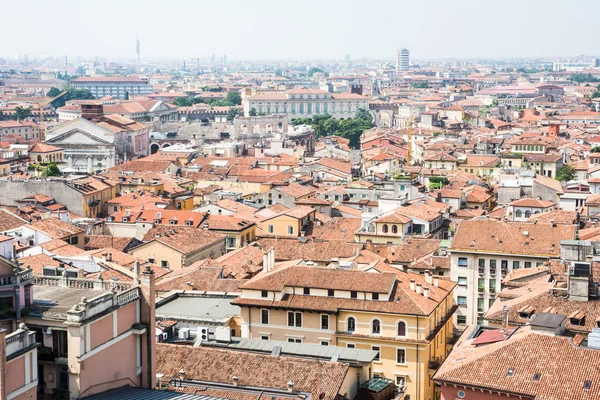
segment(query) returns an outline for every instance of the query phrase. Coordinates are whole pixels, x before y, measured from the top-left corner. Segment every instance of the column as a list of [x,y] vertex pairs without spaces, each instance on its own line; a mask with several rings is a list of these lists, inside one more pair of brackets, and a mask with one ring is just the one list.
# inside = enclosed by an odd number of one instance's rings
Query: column
[[67,159],[68,167],[71,168],[73,167],[73,157],[72,155],[68,155]]
[[93,161],[92,156],[87,156],[87,162],[88,166],[87,171],[88,173],[92,173],[93,171]]

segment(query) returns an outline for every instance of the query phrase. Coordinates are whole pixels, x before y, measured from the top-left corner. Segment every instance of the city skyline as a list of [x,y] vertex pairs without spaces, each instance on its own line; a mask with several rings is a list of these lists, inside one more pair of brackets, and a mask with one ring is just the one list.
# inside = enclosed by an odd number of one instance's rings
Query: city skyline
[[[384,2],[378,7],[389,11],[376,14],[378,24],[366,24],[364,11],[356,7],[341,7],[339,2],[316,3],[310,0],[300,9],[289,10],[282,10],[281,4],[268,0],[255,5],[234,1],[229,9],[237,11],[224,16],[218,4],[178,1],[174,3],[185,11],[163,21],[155,21],[154,13],[161,4],[152,0],[142,9],[133,4],[108,1],[98,4],[68,0],[50,3],[37,1],[28,4],[14,3],[2,5],[7,14],[29,15],[27,25],[15,20],[6,20],[3,27],[20,39],[5,42],[0,50],[0,57],[13,58],[17,53],[37,56],[101,57],[112,59],[136,59],[135,36],[142,42],[141,60],[208,58],[214,53],[219,57],[227,53],[229,60],[342,60],[347,53],[354,59],[394,60],[395,50],[401,47],[410,48],[412,60],[449,59],[485,59],[575,57],[583,54],[592,55],[594,50],[592,24],[586,22],[586,16],[600,10],[600,4],[583,0],[568,4],[556,1],[510,2],[501,10],[478,2],[463,0],[450,4],[440,1],[430,1],[427,5]],[[560,19],[562,25],[535,34],[537,20],[549,24]],[[117,8],[120,16],[129,15],[127,25],[113,13]],[[500,39],[488,40],[500,31]],[[98,22],[90,24],[90,15]]]

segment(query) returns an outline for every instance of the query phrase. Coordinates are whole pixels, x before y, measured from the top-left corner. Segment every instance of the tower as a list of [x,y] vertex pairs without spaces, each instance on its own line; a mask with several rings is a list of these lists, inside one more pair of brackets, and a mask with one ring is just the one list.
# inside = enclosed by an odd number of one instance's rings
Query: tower
[[405,71],[409,69],[409,51],[407,48],[397,49],[396,60],[396,70],[397,74],[401,74],[401,71]]
[[139,69],[140,65],[140,44],[139,37],[136,36],[136,44],[137,62],[137,66]]

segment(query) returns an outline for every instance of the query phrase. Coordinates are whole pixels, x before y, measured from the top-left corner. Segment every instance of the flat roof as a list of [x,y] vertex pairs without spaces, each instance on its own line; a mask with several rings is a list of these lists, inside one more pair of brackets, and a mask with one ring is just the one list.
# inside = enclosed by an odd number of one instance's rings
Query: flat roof
[[284,341],[270,340],[265,340],[254,338],[239,338],[235,337],[230,343],[217,342],[214,338],[208,341],[203,341],[201,345],[207,347],[217,347],[247,351],[266,353],[271,354],[274,347],[281,347],[280,355],[303,356],[330,360],[336,357],[338,362],[352,362],[369,363],[377,356],[378,351],[362,349],[333,346],[325,346],[317,344],[297,343],[292,343]]
[[88,301],[95,297],[111,293],[110,291],[61,287],[52,286],[34,285],[34,301],[28,316],[33,318],[40,317],[51,319],[67,319],[67,311],[80,302],[84,296]]
[[237,315],[241,315],[241,307],[230,304],[234,297],[211,296],[188,296],[182,295],[160,306],[156,310],[156,316],[171,319],[183,319],[206,320],[219,321],[230,318]]

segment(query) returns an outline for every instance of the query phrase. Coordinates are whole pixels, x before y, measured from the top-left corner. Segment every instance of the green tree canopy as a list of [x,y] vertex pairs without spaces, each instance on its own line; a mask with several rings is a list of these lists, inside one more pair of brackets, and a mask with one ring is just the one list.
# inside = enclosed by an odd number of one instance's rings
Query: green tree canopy
[[188,107],[193,105],[194,104],[192,100],[189,98],[183,97],[179,97],[175,99],[174,99],[172,103],[173,104],[179,107]]
[[313,67],[308,72],[308,76],[311,77],[317,72],[324,73],[324,71],[319,68]]
[[17,120],[21,120],[26,119],[31,117],[32,115],[31,107],[26,108],[20,107],[22,106],[17,106],[15,110],[15,119]]
[[228,111],[227,117],[227,121],[230,122],[232,122],[239,113],[239,111],[237,108],[233,107]]
[[57,87],[53,87],[46,93],[47,97],[55,97],[61,93],[60,89],[56,88]]
[[[255,116],[257,115],[257,111],[256,108],[252,107],[249,111],[249,116]],[[293,120],[292,121],[293,123]]]
[[559,170],[556,176],[556,179],[562,182],[574,180],[576,177],[576,172],[573,166],[567,164],[562,168]]
[[225,100],[226,101],[234,105],[240,105],[242,102],[242,100],[240,92],[236,91],[230,91],[232,92],[228,92],[226,97]]
[[58,167],[57,167],[55,163],[50,163],[45,170],[43,174],[46,176],[50,177],[61,176],[62,174]]

